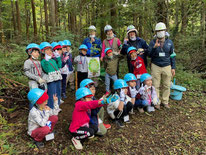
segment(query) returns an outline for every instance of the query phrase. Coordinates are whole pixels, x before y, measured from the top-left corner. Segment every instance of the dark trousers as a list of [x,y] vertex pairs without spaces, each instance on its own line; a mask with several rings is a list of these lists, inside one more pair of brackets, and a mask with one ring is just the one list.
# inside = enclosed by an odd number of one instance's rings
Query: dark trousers
[[79,89],[81,81],[88,78],[88,73],[86,72],[77,72],[78,86]]
[[114,111],[114,114],[117,120],[120,120],[121,118],[121,120],[125,117],[123,116],[127,116],[132,109],[133,108],[133,104],[130,102],[129,102],[125,105],[124,106],[123,111],[121,111],[118,109]]
[[98,129],[98,127],[94,125],[91,125],[90,123],[89,127],[84,126],[86,127],[79,127],[81,128],[77,129],[77,132],[71,132],[72,135],[75,139],[80,140],[81,140],[91,137],[96,133],[97,133]]
[[54,108],[53,95],[54,95],[56,94],[58,98],[58,104],[60,104],[61,94],[61,80],[57,80],[59,81],[52,81],[54,82],[47,83],[48,88],[48,92],[47,92],[49,97],[48,102],[48,106],[52,109]]
[[62,81],[61,79],[62,85],[62,93],[66,93],[66,84],[67,86],[66,82],[67,78],[67,74],[61,74],[62,76]]

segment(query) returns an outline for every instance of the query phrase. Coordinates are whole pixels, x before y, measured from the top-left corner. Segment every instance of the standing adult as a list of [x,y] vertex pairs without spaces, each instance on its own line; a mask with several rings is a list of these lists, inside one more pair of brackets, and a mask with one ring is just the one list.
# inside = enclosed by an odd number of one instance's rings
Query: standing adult
[[[137,49],[140,56],[144,61],[145,66],[147,67],[147,54],[148,46],[146,42],[146,41],[139,37],[138,38],[138,33],[136,29],[133,25],[129,25],[127,28],[127,36],[125,40],[124,39],[124,43],[121,51],[122,54],[126,55],[127,53],[128,48],[132,46],[136,48]],[[129,55],[127,55],[127,57],[128,69],[130,73],[133,73],[133,67],[131,65],[130,61],[131,59]]]
[[[149,45],[148,54],[151,58],[151,71],[153,84],[156,89],[158,98],[161,99],[159,103],[156,107],[156,108],[160,109],[160,104],[162,101],[162,103],[166,108],[170,108],[168,102],[169,101],[170,89],[171,77],[176,75],[175,74],[175,57],[170,57],[171,53],[172,55],[174,51],[174,45],[172,41],[168,38],[164,36],[166,36],[166,26],[164,23],[161,22],[157,23],[155,28],[156,38],[151,41]],[[161,81],[162,83],[162,97],[160,98],[160,92],[159,92]]]
[[[89,29],[89,37],[85,38],[83,42],[83,44],[87,46],[88,50],[87,51],[87,57],[100,57],[101,55],[101,39],[96,37],[96,27],[94,25],[90,25],[92,26],[89,26],[88,31]],[[98,81],[99,77],[93,77],[94,78],[92,78],[94,82],[95,80],[95,86],[99,85],[98,84]]]

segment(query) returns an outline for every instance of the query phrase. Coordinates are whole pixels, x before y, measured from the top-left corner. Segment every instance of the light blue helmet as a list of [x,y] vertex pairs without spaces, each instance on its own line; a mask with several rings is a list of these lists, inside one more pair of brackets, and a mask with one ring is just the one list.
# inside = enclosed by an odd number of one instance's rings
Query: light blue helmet
[[57,43],[63,47],[68,46],[63,42],[65,41],[60,41]]
[[56,42],[52,42],[51,45],[53,50],[56,46],[58,46],[60,45]]
[[152,79],[152,76],[150,74],[146,73],[142,74],[140,78],[140,81],[142,84],[145,80]]
[[[33,43],[29,44],[26,48],[26,52],[30,54],[32,53],[32,49],[36,49],[40,51],[40,49],[39,45],[35,43]],[[30,49],[31,49],[31,50],[30,51]]]
[[127,83],[122,79],[119,79],[115,81],[114,83],[114,87],[115,91],[116,89],[120,89],[123,88],[128,87]]
[[137,79],[134,74],[130,73],[128,73],[124,76],[124,80],[127,82],[132,81],[136,81]]
[[128,55],[129,53],[129,52],[133,50],[137,51],[138,50],[134,47],[132,46],[128,48],[127,53]]
[[81,81],[80,85],[81,89],[83,87],[85,87],[90,84],[94,83],[94,81],[90,79],[83,79],[85,80]]
[[35,89],[31,89],[29,92],[27,96],[29,101],[31,102],[32,106],[33,106],[44,93],[45,91],[41,89],[37,88],[33,88]]
[[86,45],[82,44],[81,46],[80,44],[79,50],[83,49],[88,50],[88,47]]
[[71,46],[71,42],[69,40],[65,40],[62,42],[64,42],[66,46]]
[[104,52],[105,52],[106,55],[108,51],[113,49],[109,48],[106,48]]
[[75,96],[76,96],[76,100],[78,100],[88,95],[92,95],[92,92],[90,91],[91,90],[85,87],[81,87],[83,88],[80,88],[76,91]]
[[47,42],[43,42],[40,44],[40,48],[42,52],[43,52],[45,48],[52,48],[51,44]]

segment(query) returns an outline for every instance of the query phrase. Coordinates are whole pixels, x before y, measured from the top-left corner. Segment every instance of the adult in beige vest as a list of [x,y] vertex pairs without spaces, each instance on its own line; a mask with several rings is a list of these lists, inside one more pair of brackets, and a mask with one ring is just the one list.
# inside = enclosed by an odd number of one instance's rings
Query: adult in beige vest
[[115,36],[113,32],[113,29],[111,25],[106,25],[104,29],[105,34],[106,32],[106,36],[107,38],[103,41],[102,45],[101,60],[102,62],[104,55],[105,57],[105,52],[104,52],[106,48],[111,48],[113,52],[113,54],[117,55],[120,54],[120,51],[122,47],[120,40],[117,38]]

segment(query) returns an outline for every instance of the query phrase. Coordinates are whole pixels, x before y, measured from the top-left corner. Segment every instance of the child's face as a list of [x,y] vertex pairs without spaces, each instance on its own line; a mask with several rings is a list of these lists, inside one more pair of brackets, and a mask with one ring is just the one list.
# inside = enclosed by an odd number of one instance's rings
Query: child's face
[[67,46],[66,49],[67,52],[71,51],[70,50],[70,46]]
[[107,53],[108,58],[109,57],[112,57],[114,55],[112,54],[114,53],[111,52]]
[[135,87],[136,85],[136,81],[129,81],[128,84],[130,87]]
[[40,54],[38,50],[34,49],[32,53],[31,54],[35,59],[39,59],[38,58]]
[[40,103],[39,106],[41,109],[45,109],[46,106],[48,102],[48,100],[44,101],[41,105]]
[[128,92],[128,89],[126,88],[122,88],[122,89],[124,92],[126,96]]
[[62,49],[60,48],[61,49],[57,49],[57,51],[61,56],[62,54]]
[[92,86],[89,88],[92,93],[93,97],[95,95],[96,91],[96,90],[95,86]]
[[51,48],[47,48],[46,50],[45,48],[45,54],[49,55],[47,56],[52,56],[53,52],[52,54],[52,49]]
[[152,79],[147,79],[149,80],[145,80],[144,84],[145,82],[145,85],[150,86],[152,86]]
[[132,60],[135,60],[137,57],[137,53],[136,52],[132,52],[131,55],[130,55]]
[[81,53],[84,55],[86,55],[87,51],[83,49],[81,49]]
[[85,99],[84,97],[85,101],[92,101],[92,98],[90,97],[85,97]]
[[63,53],[67,52],[67,48],[65,47],[63,47],[62,50]]

